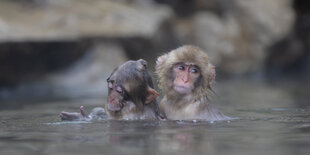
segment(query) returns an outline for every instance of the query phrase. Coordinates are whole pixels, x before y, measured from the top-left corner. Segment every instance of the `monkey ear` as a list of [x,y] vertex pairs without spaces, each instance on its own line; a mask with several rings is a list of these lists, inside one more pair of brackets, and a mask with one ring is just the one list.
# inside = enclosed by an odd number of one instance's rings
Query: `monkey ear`
[[154,89],[148,86],[147,91],[147,96],[145,102],[145,104],[148,104],[155,100],[159,95],[159,93]]
[[156,69],[160,69],[163,64],[164,64],[167,58],[167,54],[165,54],[157,58],[156,63]]
[[145,60],[141,59],[140,59],[136,61],[138,62],[137,70],[138,69],[140,71],[144,71],[145,70],[147,66],[147,62]]
[[215,70],[215,66],[214,66],[210,64],[209,63],[210,67],[209,65],[210,72],[209,81],[209,85],[210,85],[214,82],[216,73]]

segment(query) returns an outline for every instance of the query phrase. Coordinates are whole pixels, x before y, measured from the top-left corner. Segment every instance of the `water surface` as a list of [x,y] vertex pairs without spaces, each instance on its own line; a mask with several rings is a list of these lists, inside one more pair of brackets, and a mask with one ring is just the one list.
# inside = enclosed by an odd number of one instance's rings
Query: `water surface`
[[[62,110],[71,111],[77,111],[80,105],[84,105],[88,111],[97,106],[102,106],[102,99],[88,99],[39,101],[40,104],[24,104],[24,106],[14,106],[10,109],[4,108],[0,111],[0,154],[67,154],[81,155],[90,154],[174,154],[182,155],[195,154],[227,154],[232,155],[249,154],[253,155],[270,154],[277,155],[310,154],[310,124],[309,91],[298,89],[294,87],[272,86],[260,83],[256,84],[225,83],[217,86],[217,95],[214,99],[218,108],[228,115],[239,118],[231,121],[214,122],[196,121],[113,121],[106,120],[87,122],[61,122],[58,115]],[[14,101],[15,104],[20,105],[27,101]]]

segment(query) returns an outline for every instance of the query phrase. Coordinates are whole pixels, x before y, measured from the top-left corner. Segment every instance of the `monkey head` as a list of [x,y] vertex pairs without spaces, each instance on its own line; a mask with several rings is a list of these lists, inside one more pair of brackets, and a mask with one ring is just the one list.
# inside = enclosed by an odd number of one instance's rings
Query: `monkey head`
[[148,104],[154,101],[159,94],[153,89],[153,85],[151,77],[147,69],[147,64],[145,60],[140,59],[136,61],[128,61],[123,64],[115,69],[111,74],[107,80],[108,90],[108,103],[106,106],[108,113],[115,115],[120,115],[120,113],[126,111],[128,112],[133,110],[138,111],[143,111],[144,105]]
[[211,84],[213,83],[215,76],[215,68],[209,61],[208,55],[199,48],[194,46],[187,45],[178,48],[170,52],[159,57],[156,62],[156,73],[158,76],[159,87],[163,92],[164,94],[177,96],[191,94],[196,98],[197,97],[207,96],[207,94],[211,89]]

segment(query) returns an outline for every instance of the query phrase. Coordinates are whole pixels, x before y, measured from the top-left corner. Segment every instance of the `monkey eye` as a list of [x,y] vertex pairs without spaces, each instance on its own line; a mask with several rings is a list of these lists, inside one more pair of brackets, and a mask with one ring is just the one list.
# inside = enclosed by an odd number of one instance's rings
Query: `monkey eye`
[[192,73],[198,73],[198,69],[194,68],[189,71]]
[[124,98],[122,99],[126,101],[130,99],[129,95],[127,93],[121,86],[117,86],[116,89],[116,91]]
[[107,80],[108,86],[109,89],[113,89],[113,86],[114,80],[108,80],[110,79]]
[[200,72],[199,68],[196,66],[191,66],[189,70],[190,72],[191,73],[196,74]]
[[121,87],[119,85],[118,87],[117,85],[116,90],[118,93],[123,93],[123,91]]
[[112,82],[108,82],[108,88],[112,89],[113,87],[113,86]]
[[178,70],[184,71],[185,69],[185,67],[181,65],[178,65],[176,66]]

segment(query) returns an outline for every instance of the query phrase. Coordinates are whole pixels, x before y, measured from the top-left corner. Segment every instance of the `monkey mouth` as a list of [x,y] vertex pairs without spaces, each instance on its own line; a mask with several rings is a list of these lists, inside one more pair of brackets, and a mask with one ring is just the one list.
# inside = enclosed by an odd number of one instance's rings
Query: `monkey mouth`
[[120,104],[110,104],[109,102],[108,107],[109,112],[110,111],[117,112],[117,111],[121,111],[122,107]]
[[187,94],[191,93],[192,90],[190,88],[183,86],[179,86],[177,85],[173,87],[174,90],[180,94]]

